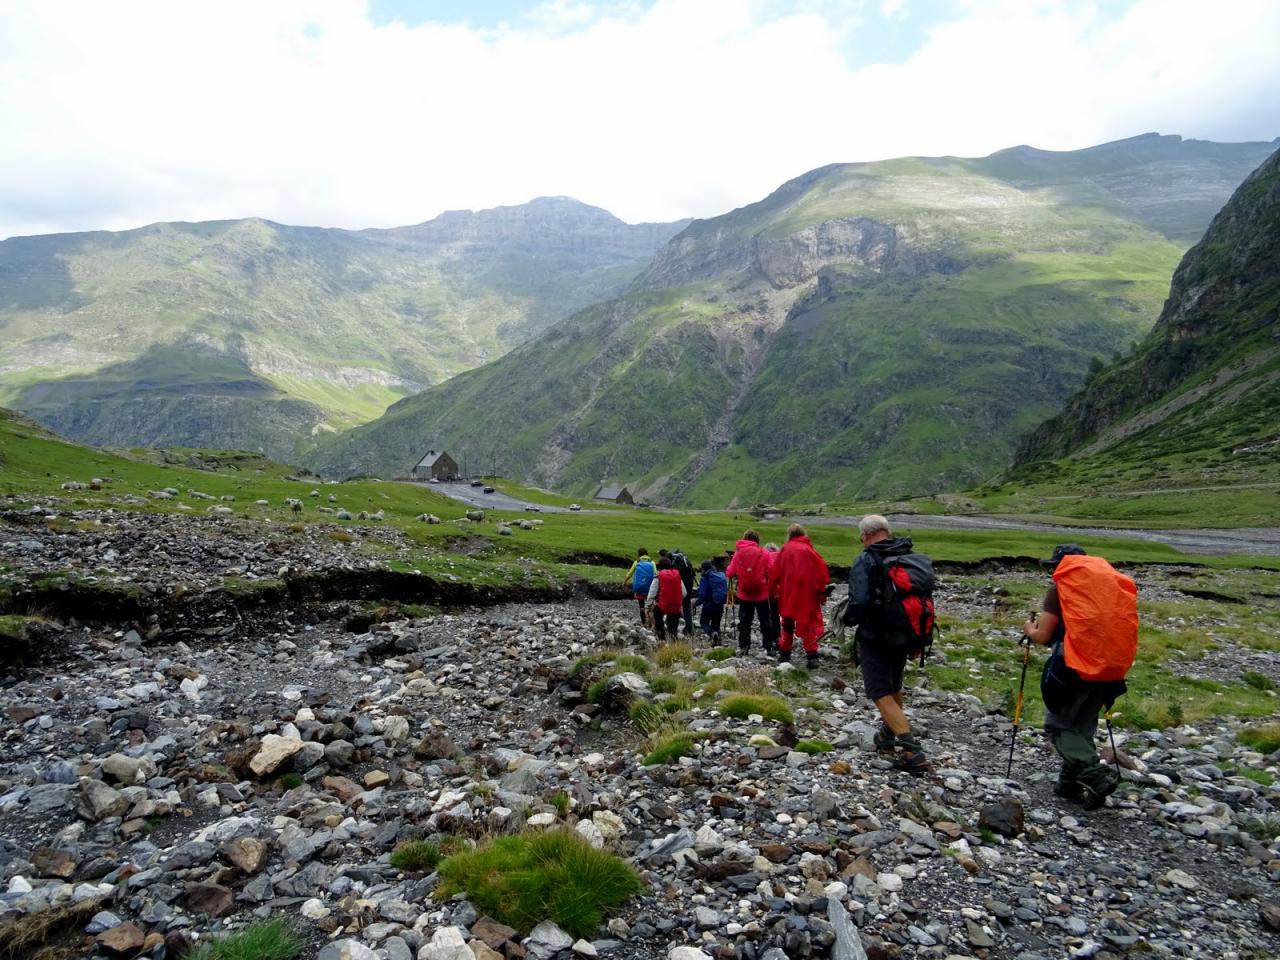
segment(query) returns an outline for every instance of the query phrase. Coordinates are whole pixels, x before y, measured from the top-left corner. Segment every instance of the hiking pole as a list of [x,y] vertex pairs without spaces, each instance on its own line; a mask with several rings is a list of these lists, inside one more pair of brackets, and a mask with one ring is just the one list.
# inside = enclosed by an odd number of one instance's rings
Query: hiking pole
[[1023,648],[1023,654],[1020,683],[1015,708],[1009,755],[1006,773],[1006,779],[1010,778],[1016,740],[1023,704],[1025,683],[1029,661],[1030,649],[1030,638],[1024,634],[1021,641]]
[[1113,753],[1113,760],[1118,778],[1123,780],[1122,770],[1115,741],[1114,734],[1111,722],[1111,710],[1107,709],[1104,713],[1104,716]]

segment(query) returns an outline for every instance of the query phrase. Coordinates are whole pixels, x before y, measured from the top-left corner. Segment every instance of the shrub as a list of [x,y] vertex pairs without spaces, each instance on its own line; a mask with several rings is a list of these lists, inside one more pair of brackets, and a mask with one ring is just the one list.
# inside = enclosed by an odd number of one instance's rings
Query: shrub
[[1240,731],[1237,736],[1238,741],[1264,754],[1271,754],[1280,748],[1280,723],[1270,723],[1247,727]]
[[1256,671],[1247,671],[1242,675],[1242,679],[1246,685],[1261,691],[1266,691],[1275,689],[1276,685],[1269,677]]
[[695,736],[690,732],[684,731],[671,734],[661,739],[650,753],[643,759],[643,765],[647,766],[660,765],[673,762],[681,757],[692,754],[695,750]]
[[768,720],[783,722],[790,722],[794,719],[792,710],[784,700],[775,696],[763,695],[735,694],[724,699],[719,705],[719,712],[724,716],[736,719],[746,719],[752,715],[759,715]]
[[832,744],[826,741],[817,739],[800,740],[794,747],[795,751],[812,755],[831,752],[835,749]]
[[292,926],[282,919],[272,919],[251,924],[243,929],[198,945],[196,949],[186,955],[188,960],[294,960],[302,955],[306,943]]
[[659,667],[666,669],[677,663],[685,663],[691,661],[693,654],[691,646],[686,643],[672,643],[660,647],[655,654],[655,660]]
[[449,857],[439,867],[441,882],[435,893],[443,899],[463,891],[475,909],[525,933],[548,917],[574,937],[591,937],[607,912],[645,889],[637,872],[619,857],[595,849],[573,831],[555,830],[541,833],[496,838],[475,850]]

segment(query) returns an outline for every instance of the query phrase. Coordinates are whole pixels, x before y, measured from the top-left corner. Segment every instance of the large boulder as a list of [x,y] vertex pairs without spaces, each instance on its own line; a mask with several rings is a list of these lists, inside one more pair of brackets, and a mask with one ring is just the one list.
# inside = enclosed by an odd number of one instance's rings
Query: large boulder
[[267,777],[281,770],[288,761],[303,748],[303,743],[300,739],[272,734],[268,734],[263,737],[260,749],[249,762],[250,769],[257,777]]

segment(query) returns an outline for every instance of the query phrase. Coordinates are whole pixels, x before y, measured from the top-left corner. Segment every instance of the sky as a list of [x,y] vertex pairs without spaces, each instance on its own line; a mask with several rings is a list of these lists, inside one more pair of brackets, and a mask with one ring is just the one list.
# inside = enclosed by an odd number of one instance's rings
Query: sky
[[1073,149],[1151,131],[1215,140],[1272,140],[1280,135],[1280,3],[1270,0],[800,0],[553,0],[545,3],[391,0],[191,0],[5,0],[0,13],[0,236],[133,227],[156,221],[263,217],[286,223],[356,228],[421,222],[449,209],[479,209],[561,194],[603,207],[630,223],[713,216],[763,197],[788,179],[824,164],[911,155],[977,156],[1022,143],[1048,149]]

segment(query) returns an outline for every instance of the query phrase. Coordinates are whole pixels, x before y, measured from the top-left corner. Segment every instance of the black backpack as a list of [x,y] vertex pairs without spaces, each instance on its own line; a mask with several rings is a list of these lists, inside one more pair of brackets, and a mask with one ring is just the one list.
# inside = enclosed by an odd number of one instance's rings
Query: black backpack
[[879,612],[878,622],[880,626],[877,639],[887,647],[920,652],[921,663],[932,644],[936,623],[933,596],[936,582],[932,562],[927,555],[908,552],[899,555],[880,556],[880,584],[874,600]]
[[680,574],[682,580],[686,586],[691,588],[694,580],[694,570],[691,562],[681,551],[671,551],[668,555],[674,567]]

